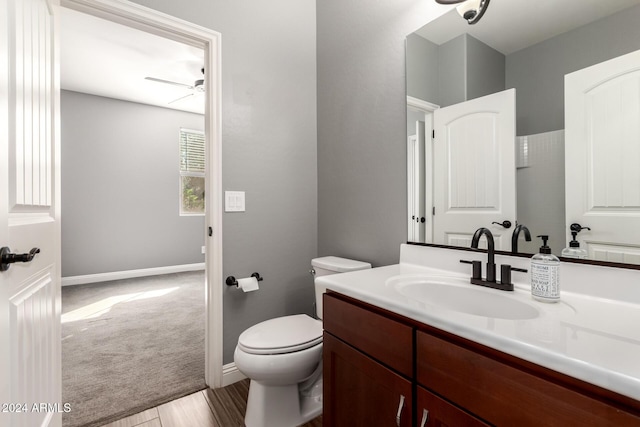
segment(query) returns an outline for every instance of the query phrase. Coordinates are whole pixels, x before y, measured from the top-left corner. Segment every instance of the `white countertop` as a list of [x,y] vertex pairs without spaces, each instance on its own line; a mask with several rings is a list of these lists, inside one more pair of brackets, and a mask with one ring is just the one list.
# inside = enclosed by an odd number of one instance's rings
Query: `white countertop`
[[448,275],[460,277],[463,284],[470,276],[457,271],[443,271],[429,266],[403,262],[402,255],[400,264],[348,273],[317,277],[317,283],[338,292],[523,359],[633,398],[640,401],[640,304],[566,291],[561,292],[561,303],[547,304],[531,299],[529,288],[523,281],[516,281],[516,289],[513,293],[468,284],[479,291],[513,298],[536,308],[540,314],[536,318],[513,320],[474,315],[447,309],[405,296],[388,283],[388,279],[398,276],[411,276]]

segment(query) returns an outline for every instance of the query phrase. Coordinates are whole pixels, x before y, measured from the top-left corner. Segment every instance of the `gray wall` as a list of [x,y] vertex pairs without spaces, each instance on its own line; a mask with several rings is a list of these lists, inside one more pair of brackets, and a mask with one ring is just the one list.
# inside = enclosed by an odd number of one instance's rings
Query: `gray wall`
[[223,190],[246,191],[246,213],[224,213],[223,220],[223,276],[245,277],[257,270],[264,278],[259,291],[247,294],[231,289],[224,289],[224,363],[232,362],[238,335],[246,328],[262,320],[287,314],[311,312],[314,299],[313,283],[309,274],[310,260],[317,255],[317,192],[316,61],[316,4],[314,0],[273,0],[266,2],[251,0],[186,0],[178,1],[156,0],[135,0],[140,4],[219,32],[222,36],[222,114]]
[[497,92],[505,89],[505,56],[489,46],[469,35],[463,34],[438,46],[416,34],[407,35],[406,52],[407,94],[443,107]]
[[466,56],[466,35],[462,35],[439,45],[439,93],[438,106],[445,107],[467,100],[467,88],[466,69],[467,65]]
[[[445,106],[509,88],[517,88],[517,135],[530,135],[564,128],[564,75],[591,65],[640,49],[640,9],[639,5],[511,54],[506,57],[473,37],[460,36],[441,45],[437,55],[442,63],[438,74],[446,78],[437,77],[436,90],[432,89],[431,75],[427,73],[438,60],[434,59],[433,47],[424,47],[431,43],[414,34],[407,38],[407,78],[408,94],[415,96],[426,93],[429,98],[423,98],[441,106]],[[427,55],[420,61],[413,56],[420,52]],[[426,74],[429,81],[413,80],[422,79]],[[459,82],[466,82],[466,87]],[[466,77],[462,74],[466,69]]]
[[517,93],[516,108],[517,116],[517,135],[534,134],[564,128],[564,75],[603,61],[640,49],[640,5],[602,19],[594,23],[571,31],[507,56],[506,61],[506,88],[516,87]]
[[406,39],[406,51],[407,95],[420,99],[429,101],[438,105],[439,96],[438,45],[435,44],[416,34],[410,34]]
[[435,10],[442,12],[449,9],[431,1],[404,0],[377,2],[362,0],[321,0],[317,2],[318,98],[318,254],[351,257],[371,262],[376,266],[397,263],[399,256],[399,245],[407,239],[405,43],[405,37],[426,23]]
[[202,216],[183,217],[179,216],[179,189],[178,134],[180,127],[203,131],[204,121],[201,115],[62,90],[61,102],[62,140],[62,277],[205,262],[200,248],[204,243],[204,221]]
[[466,51],[467,65],[466,69],[467,91],[467,101],[476,98],[501,91],[505,89],[505,56],[500,52],[471,36],[467,34],[466,39],[467,47]]

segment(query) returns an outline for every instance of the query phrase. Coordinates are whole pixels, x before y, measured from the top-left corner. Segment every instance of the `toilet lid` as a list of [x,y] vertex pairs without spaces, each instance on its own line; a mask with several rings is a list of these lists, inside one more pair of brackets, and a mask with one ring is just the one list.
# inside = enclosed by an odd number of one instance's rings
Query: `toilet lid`
[[324,256],[326,257],[314,258],[311,262],[312,266],[316,268],[322,268],[327,270],[341,273],[371,268],[371,264],[369,263],[333,256]]
[[285,316],[264,321],[249,328],[242,333],[238,340],[238,347],[247,353],[256,354],[279,354],[300,351],[311,347],[321,343],[323,330],[321,321],[314,319],[307,315],[299,315]]

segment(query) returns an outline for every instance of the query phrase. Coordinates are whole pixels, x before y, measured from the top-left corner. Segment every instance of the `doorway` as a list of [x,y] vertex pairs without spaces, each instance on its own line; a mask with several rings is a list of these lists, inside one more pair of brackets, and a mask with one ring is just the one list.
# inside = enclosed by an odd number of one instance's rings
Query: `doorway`
[[408,241],[424,243],[433,243],[433,114],[440,106],[407,95],[407,184],[408,191],[407,195],[408,205]]
[[[204,225],[200,231],[204,237],[205,289],[205,381],[207,386],[214,388],[222,387],[222,254],[221,217],[221,141],[220,118],[220,34],[134,4],[124,4],[120,2],[84,0],[62,0],[62,7],[107,20],[191,46],[204,51],[204,61],[203,68],[208,71],[202,76],[203,85],[208,89],[197,96],[202,95],[204,106],[205,164],[204,179],[207,190],[204,195],[206,207],[204,218]],[[176,131],[176,153],[178,150],[178,135]],[[176,205],[179,198],[176,194]]]

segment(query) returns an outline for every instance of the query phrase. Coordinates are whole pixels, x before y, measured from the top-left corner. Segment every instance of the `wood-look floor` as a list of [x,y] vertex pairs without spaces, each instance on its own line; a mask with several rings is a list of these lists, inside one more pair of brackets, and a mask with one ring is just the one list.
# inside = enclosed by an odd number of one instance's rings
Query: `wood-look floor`
[[[214,390],[208,389],[203,390],[109,424],[103,427],[243,427],[250,380],[246,379],[223,388]],[[322,415],[303,425],[303,427],[322,427]]]

